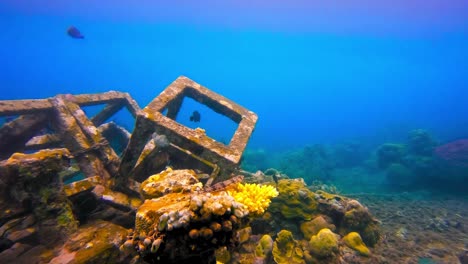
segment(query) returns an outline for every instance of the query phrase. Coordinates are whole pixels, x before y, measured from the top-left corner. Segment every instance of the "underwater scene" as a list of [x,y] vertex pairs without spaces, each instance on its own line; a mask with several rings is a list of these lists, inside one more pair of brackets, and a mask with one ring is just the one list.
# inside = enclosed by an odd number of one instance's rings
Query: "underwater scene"
[[362,0],[330,1],[300,0],[153,1],[105,0],[96,1],[4,0],[0,2],[0,244],[0,263],[101,264],[203,263],[210,264],[360,264],[468,264],[468,0]]

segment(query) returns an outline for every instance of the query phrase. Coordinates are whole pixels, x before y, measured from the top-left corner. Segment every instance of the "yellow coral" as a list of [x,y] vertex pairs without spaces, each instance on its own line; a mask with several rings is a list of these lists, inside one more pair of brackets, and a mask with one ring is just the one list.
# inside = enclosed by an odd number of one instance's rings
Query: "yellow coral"
[[343,239],[343,240],[347,246],[357,251],[362,255],[364,256],[368,256],[370,255],[370,251],[367,247],[362,240],[360,235],[356,232],[350,232],[350,233],[346,235]]
[[273,240],[270,235],[266,234],[262,236],[262,237],[258,243],[255,250],[255,256],[261,258],[266,258],[268,254],[270,254],[273,248],[274,241]]
[[322,228],[317,235],[312,236],[309,242],[309,246],[311,251],[315,254],[321,257],[327,257],[331,256],[338,251],[338,240],[339,236],[331,231],[331,230],[327,228]]
[[271,201],[270,199],[274,197],[278,196],[278,192],[275,187],[267,185],[251,184],[247,183],[245,184],[239,183],[228,189],[228,193],[238,202],[245,205],[250,214],[258,215],[263,214],[268,207]]

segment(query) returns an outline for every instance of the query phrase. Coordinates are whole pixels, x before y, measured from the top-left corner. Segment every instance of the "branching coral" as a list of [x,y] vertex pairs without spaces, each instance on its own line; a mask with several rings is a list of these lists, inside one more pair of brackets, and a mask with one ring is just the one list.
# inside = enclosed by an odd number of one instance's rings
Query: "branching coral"
[[249,212],[254,215],[258,215],[263,214],[268,207],[271,201],[270,199],[274,197],[278,196],[278,192],[275,187],[267,185],[251,184],[245,184],[239,183],[228,190],[229,195],[231,195],[238,202],[244,204]]

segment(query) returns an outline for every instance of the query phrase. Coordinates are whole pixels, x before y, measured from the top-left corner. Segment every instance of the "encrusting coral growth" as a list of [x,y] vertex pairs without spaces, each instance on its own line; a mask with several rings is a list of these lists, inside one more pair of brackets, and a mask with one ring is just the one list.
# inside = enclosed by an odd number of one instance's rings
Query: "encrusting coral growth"
[[361,236],[356,232],[350,232],[350,233],[346,235],[343,239],[344,243],[349,247],[359,252],[360,254],[364,256],[368,256],[370,255],[370,251],[367,247],[362,240]]
[[320,257],[327,257],[332,255],[338,252],[338,246],[339,236],[331,231],[329,228],[324,228],[319,231],[317,235],[312,236],[309,242],[309,247],[312,252]]
[[255,249],[255,256],[258,258],[262,259],[266,259],[267,255],[269,255],[271,252],[272,251],[274,242],[270,235],[263,235],[259,242],[258,243]]
[[180,170],[174,171],[170,167],[160,173],[152,175],[142,182],[140,189],[141,193],[146,199],[157,198],[169,193],[184,192],[189,192],[201,189],[202,185],[198,180],[196,173],[192,170]]
[[278,185],[278,190],[279,194],[269,208],[269,211],[273,213],[278,213],[287,219],[306,220],[311,220],[317,213],[317,201],[314,197],[314,193],[307,188],[304,181],[300,179],[289,180],[283,179],[285,180],[279,180]]
[[304,259],[304,254],[301,248],[296,240],[295,241],[291,232],[286,230],[281,230],[278,234],[273,246],[273,252],[272,250],[274,261],[279,264],[284,264],[288,263],[299,264],[305,263]]

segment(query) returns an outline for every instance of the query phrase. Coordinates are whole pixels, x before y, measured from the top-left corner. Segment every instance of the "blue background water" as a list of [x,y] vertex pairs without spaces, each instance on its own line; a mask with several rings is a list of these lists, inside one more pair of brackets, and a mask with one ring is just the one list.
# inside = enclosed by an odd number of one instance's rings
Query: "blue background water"
[[[379,143],[405,136],[411,128],[427,128],[441,141],[466,137],[468,132],[468,4],[464,1],[396,1],[352,1],[346,4],[319,4],[306,1],[293,1],[286,4],[279,1],[225,1],[173,1],[169,3],[142,1],[137,5],[127,1],[66,1],[1,1],[0,6],[0,75],[1,99],[42,98],[61,93],[90,93],[114,90],[129,92],[143,107],[180,75],[184,75],[257,113],[260,119],[249,146],[270,149],[295,147],[316,142],[327,143],[352,138]],[[232,126],[219,126],[218,117],[203,110],[201,123],[191,125],[204,127],[222,141],[232,132]],[[75,25],[85,36],[84,40],[71,39],[65,32],[69,25]],[[186,120],[193,108],[190,104],[181,119]],[[122,122],[131,124],[126,116]]]

